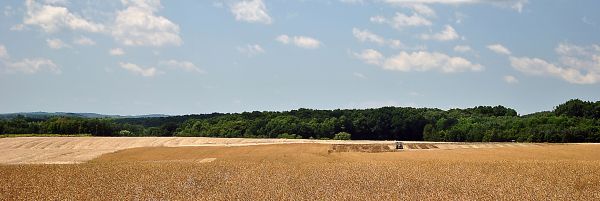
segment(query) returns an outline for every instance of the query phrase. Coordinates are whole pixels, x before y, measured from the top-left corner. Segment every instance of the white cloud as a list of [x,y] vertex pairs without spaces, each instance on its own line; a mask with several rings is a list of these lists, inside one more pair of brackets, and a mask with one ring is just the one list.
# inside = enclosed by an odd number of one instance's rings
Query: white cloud
[[572,44],[566,43],[561,43],[555,48],[555,52],[559,55],[559,60],[563,65],[572,67],[577,69],[588,70],[600,70],[600,53],[600,45],[592,45],[587,47],[581,46],[577,46]]
[[383,16],[372,16],[371,18],[370,16],[370,21],[374,23],[381,24],[386,23],[387,21],[387,19]]
[[42,58],[35,58],[31,59],[27,58],[20,61],[19,61],[7,63],[4,64],[8,67],[7,71],[10,72],[20,72],[30,74],[36,73],[40,71],[45,70],[58,74],[62,73],[61,72],[60,68],[51,60]]
[[544,60],[538,58],[518,57],[510,57],[511,66],[517,70],[527,74],[536,75],[548,75],[558,77],[563,79],[570,83],[579,84],[594,84],[600,81],[600,72],[596,71],[590,71],[586,74],[584,74],[579,70],[575,68],[559,67]]
[[421,51],[413,52],[407,52],[403,51],[394,56],[386,58],[376,50],[368,49],[360,53],[355,53],[354,55],[365,63],[379,66],[386,70],[390,70],[406,72],[417,71],[421,71],[421,72],[434,70],[446,73],[451,73],[469,71],[482,71],[484,67],[479,64],[475,64],[465,58],[459,57],[452,57],[442,53]]
[[373,42],[381,45],[385,43],[385,39],[382,37],[371,32],[367,30],[362,30],[355,28],[354,27],[352,31],[354,36],[354,37],[358,39],[359,41],[364,42]]
[[302,36],[295,36],[294,39],[294,44],[298,46],[299,47],[310,49],[315,49],[320,47],[321,43],[319,40],[310,37]]
[[56,32],[63,28],[67,28],[73,30],[78,30],[90,32],[102,32],[105,28],[103,25],[91,22],[78,15],[71,12],[65,7],[50,5],[43,5],[38,3],[33,0],[26,0],[25,4],[27,9],[24,20],[24,25],[32,25],[41,27],[46,32]]
[[554,65],[549,63],[544,60],[538,58],[520,57],[511,57],[509,58],[511,65],[515,69],[528,74],[537,75],[552,74],[559,75],[561,71],[559,68]]
[[393,18],[389,19],[382,16],[374,16],[370,18],[370,21],[374,23],[383,24],[388,24],[394,28],[401,30],[406,27],[417,26],[431,26],[432,24],[433,23],[429,20],[415,13],[413,15],[409,16],[399,12],[397,12],[395,16]]
[[146,77],[152,77],[156,76],[158,72],[156,68],[153,67],[149,68],[144,68],[132,63],[121,63],[123,62],[119,63],[120,67],[137,75],[140,75]]
[[120,48],[114,48],[109,50],[109,54],[113,56],[121,56],[125,54],[124,50]]
[[407,72],[412,71],[424,71],[437,70],[446,73],[450,73],[468,71],[482,71],[484,67],[479,64],[475,64],[464,58],[460,57],[452,57],[442,53],[419,51],[417,52],[401,52],[397,55],[386,59],[383,65],[383,69]]
[[246,55],[249,57],[255,56],[261,54],[262,54],[265,52],[263,48],[259,45],[258,44],[254,44],[254,45],[249,44],[244,47],[237,47],[237,50],[241,53]]
[[436,17],[436,13],[433,9],[428,6],[424,4],[416,3],[412,4],[408,4],[404,6],[413,9],[413,11],[421,15],[429,17]]
[[584,75],[578,70],[574,68],[569,68],[559,67],[546,61],[542,59],[537,58],[521,57],[510,57],[511,66],[517,70],[527,74],[534,75],[546,75],[558,77],[563,79],[570,83],[581,84],[594,84],[600,80],[600,74],[597,72],[590,72]]
[[204,73],[204,71],[191,62],[189,61],[182,61],[172,60],[169,60],[165,61],[161,61],[158,65],[165,66],[170,68],[174,68],[183,70],[187,72],[193,72],[200,73]]
[[515,77],[511,75],[506,75],[508,76],[504,76],[503,79],[506,83],[511,84],[515,84],[519,83],[519,80]]
[[421,37],[422,39],[427,40],[447,41],[455,40],[459,38],[459,36],[458,34],[453,27],[449,25],[445,25],[445,29],[439,33],[431,34],[422,34]]
[[60,67],[51,60],[43,58],[26,58],[20,61],[15,61],[11,60],[10,56],[5,46],[0,44],[0,62],[4,68],[4,71],[10,73],[20,72],[22,73],[31,74],[36,73],[42,71],[48,71],[57,74],[61,73]]
[[111,33],[115,39],[125,45],[132,46],[156,46],[173,45],[178,46],[182,44],[182,40],[179,34],[180,30],[179,26],[163,16],[158,16],[154,13],[161,8],[160,0],[122,0],[123,5],[127,6],[126,9],[119,11],[115,19],[115,23]]
[[395,48],[404,48],[406,47],[401,41],[393,39],[394,40],[388,40],[388,45],[389,43],[390,47]]
[[124,6],[129,7],[136,7],[144,10],[148,10],[152,12],[155,12],[162,8],[162,6],[160,0],[121,0],[121,2]]
[[307,49],[315,49],[320,47],[322,43],[318,40],[310,37],[304,36],[295,36],[281,35],[276,38],[276,42],[277,41],[283,44],[292,44],[299,47]]
[[84,46],[92,46],[96,44],[96,42],[89,38],[82,36],[79,37],[74,39],[73,42],[73,43]]
[[509,3],[508,6],[513,9],[519,11],[517,12],[522,12],[525,5],[526,4],[528,3],[528,0],[514,0],[510,1],[506,1]]
[[70,46],[68,45],[61,40],[59,39],[48,39],[46,40],[48,47],[49,47],[53,49],[60,49],[65,48]]
[[290,40],[290,37],[287,35],[281,35],[277,37],[276,36],[276,41],[277,41],[283,44],[289,44]]
[[565,43],[560,43],[555,50],[559,57],[558,63],[551,63],[545,60],[539,58],[521,57],[510,56],[509,59],[512,67],[519,71],[529,75],[548,76],[558,77],[570,83],[579,84],[595,84],[600,82],[600,45],[581,46]]
[[487,48],[492,51],[498,54],[509,55],[513,54],[507,48],[500,44],[491,44],[493,45],[488,45]]
[[[182,40],[179,34],[180,29],[178,25],[164,17],[155,14],[162,8],[160,0],[120,0],[121,4],[126,8],[116,12],[113,23],[96,23],[84,18],[77,14],[72,13],[68,8],[61,6],[68,4],[68,1],[56,0],[45,1],[46,4],[41,4],[33,0],[26,0],[27,11],[24,20],[23,25],[33,25],[41,27],[46,32],[55,32],[64,29],[97,33],[110,34],[117,41],[125,45],[132,46],[156,46],[173,45],[177,46],[182,44]],[[10,30],[22,30],[24,27],[20,25],[16,25]]]
[[364,50],[360,53],[354,53],[354,56],[359,59],[363,61],[365,63],[373,65],[380,65],[382,62],[384,58],[384,57],[381,53],[376,50],[371,49],[368,49]]
[[472,51],[472,48],[470,46],[464,45],[458,45],[453,48],[454,51],[463,53]]
[[252,23],[256,23],[271,24],[272,20],[268,13],[268,12],[264,3],[262,0],[242,0],[237,2],[230,6],[230,10],[238,21],[243,21]]

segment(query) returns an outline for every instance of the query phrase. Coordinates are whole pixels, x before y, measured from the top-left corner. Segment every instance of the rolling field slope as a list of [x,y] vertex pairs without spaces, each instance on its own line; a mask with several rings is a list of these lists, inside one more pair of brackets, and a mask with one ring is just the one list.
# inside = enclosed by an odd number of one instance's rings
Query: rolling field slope
[[121,150],[103,155],[88,162],[77,164],[32,164],[0,165],[0,200],[30,199],[118,199],[230,200],[234,199],[247,200],[290,200],[395,200],[412,199],[495,200],[499,199],[520,200],[600,200],[600,145],[590,144],[564,144],[483,148],[429,149],[425,151],[410,151],[375,153],[347,152],[330,154],[331,144],[301,144],[295,143],[251,146],[163,147],[145,147]]

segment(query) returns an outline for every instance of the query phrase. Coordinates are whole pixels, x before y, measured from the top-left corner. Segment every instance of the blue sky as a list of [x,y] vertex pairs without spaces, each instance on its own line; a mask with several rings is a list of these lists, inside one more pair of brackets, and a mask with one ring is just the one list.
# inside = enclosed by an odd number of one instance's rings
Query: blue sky
[[600,1],[586,0],[577,1],[493,0],[225,0],[218,1],[99,0],[10,0],[0,2],[0,113],[41,111],[92,112],[110,114],[180,114],[266,110],[365,108],[388,106],[434,107],[443,109],[481,105],[502,105],[514,108],[521,114],[547,110],[569,99],[600,100],[600,11]]

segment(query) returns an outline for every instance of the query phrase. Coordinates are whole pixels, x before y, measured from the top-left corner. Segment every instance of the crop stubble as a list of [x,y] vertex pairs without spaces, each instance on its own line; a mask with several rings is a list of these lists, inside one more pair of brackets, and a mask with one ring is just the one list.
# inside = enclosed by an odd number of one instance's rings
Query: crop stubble
[[0,165],[0,200],[28,199],[93,199],[98,200],[124,199],[229,200],[233,199],[248,200],[349,200],[412,199],[495,200],[499,199],[520,200],[600,200],[600,145],[558,145],[480,149],[466,149],[377,153],[327,153],[332,145],[318,144],[285,144],[236,147],[191,147],[171,148],[165,147],[128,149],[105,155],[86,163],[66,165]]

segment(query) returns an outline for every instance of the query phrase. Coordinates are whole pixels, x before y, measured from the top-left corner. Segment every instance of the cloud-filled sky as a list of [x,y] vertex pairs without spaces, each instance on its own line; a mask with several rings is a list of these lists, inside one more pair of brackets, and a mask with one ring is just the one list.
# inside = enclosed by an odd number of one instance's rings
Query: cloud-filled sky
[[217,0],[209,1],[183,0],[171,1],[149,0],[10,0],[0,2],[0,113],[41,111],[90,112],[110,114],[181,114],[267,110],[362,108],[389,106],[434,107],[445,109],[481,105],[502,105],[514,108],[522,114],[546,110],[569,99],[600,100],[600,11],[600,1],[532,0]]

